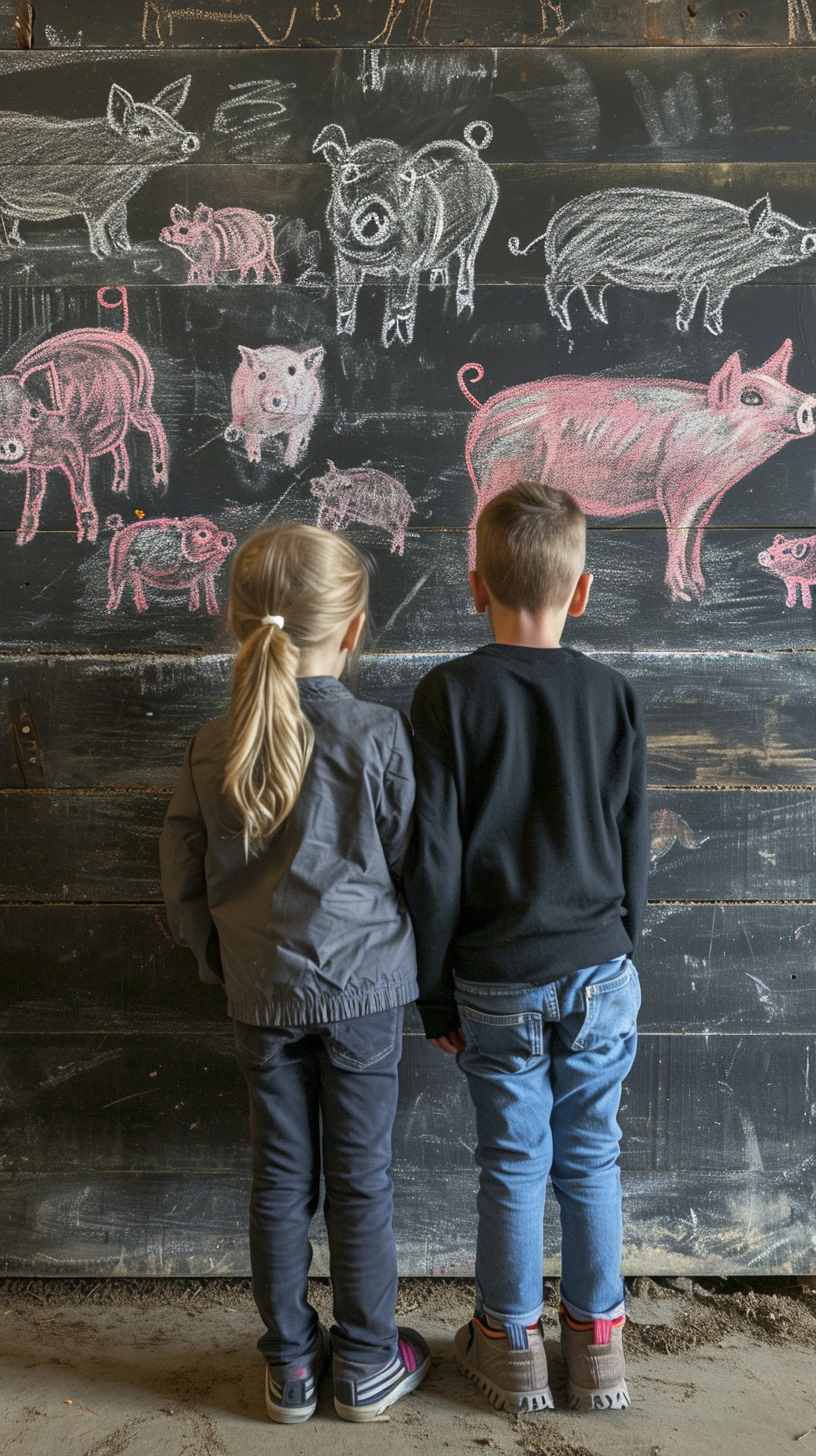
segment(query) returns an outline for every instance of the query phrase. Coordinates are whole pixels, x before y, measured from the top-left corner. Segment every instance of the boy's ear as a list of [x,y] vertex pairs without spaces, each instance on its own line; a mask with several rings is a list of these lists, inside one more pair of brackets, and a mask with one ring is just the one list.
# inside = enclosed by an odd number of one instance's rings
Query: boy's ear
[[489,606],[489,595],[485,584],[478,571],[472,569],[468,574],[468,579],[476,613],[484,614]]
[[584,613],[587,603],[593,579],[591,572],[583,572],[579,578],[568,608],[568,616],[579,617]]

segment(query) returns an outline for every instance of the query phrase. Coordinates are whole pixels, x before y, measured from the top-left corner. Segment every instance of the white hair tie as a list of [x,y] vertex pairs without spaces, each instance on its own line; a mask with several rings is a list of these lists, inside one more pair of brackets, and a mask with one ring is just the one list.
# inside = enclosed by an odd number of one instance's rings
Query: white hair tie
[[261,620],[262,625],[267,626],[271,625],[283,630],[284,626],[284,617],[277,615],[265,615]]

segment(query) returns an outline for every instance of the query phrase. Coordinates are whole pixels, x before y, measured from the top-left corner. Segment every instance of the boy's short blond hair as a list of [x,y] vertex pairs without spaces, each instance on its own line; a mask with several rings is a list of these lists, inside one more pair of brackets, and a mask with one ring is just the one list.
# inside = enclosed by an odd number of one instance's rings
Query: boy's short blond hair
[[515,486],[496,495],[486,504],[478,518],[476,536],[476,568],[492,595],[507,608],[538,614],[545,609],[560,609],[567,603],[584,568],[586,553],[586,517],[577,502],[565,491],[534,482],[519,481]]

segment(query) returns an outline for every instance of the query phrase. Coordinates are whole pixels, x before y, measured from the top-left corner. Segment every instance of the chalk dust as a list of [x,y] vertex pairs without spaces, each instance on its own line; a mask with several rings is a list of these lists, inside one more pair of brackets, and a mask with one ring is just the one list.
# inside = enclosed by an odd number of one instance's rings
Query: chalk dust
[[[273,1427],[264,1416],[261,1360],[254,1347],[260,1328],[247,1280],[12,1280],[0,1281],[0,1431],[7,1456],[271,1456],[334,1456],[404,1456],[414,1452],[456,1456],[484,1451],[506,1456],[766,1456],[816,1454],[816,1293],[792,1280],[632,1280],[626,1342],[632,1407],[624,1413],[578,1415],[567,1411],[565,1377],[558,1348],[556,1286],[548,1286],[545,1331],[556,1411],[516,1420],[492,1409],[454,1367],[451,1335],[472,1311],[472,1284],[458,1280],[406,1280],[400,1287],[399,1318],[428,1336],[435,1362],[422,1390],[398,1403],[388,1424],[353,1426],[336,1420],[326,1382],[314,1420],[300,1427]],[[311,1295],[323,1319],[331,1320],[328,1284],[315,1280]]]

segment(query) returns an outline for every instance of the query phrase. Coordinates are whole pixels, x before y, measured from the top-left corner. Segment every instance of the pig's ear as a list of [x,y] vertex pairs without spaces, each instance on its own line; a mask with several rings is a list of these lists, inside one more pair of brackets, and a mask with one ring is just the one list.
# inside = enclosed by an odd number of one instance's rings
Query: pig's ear
[[779,545],[779,544],[787,542],[788,538],[783,534],[777,534],[774,539],[774,545]]
[[749,227],[752,232],[756,232],[764,223],[772,212],[771,197],[767,194],[763,197],[758,199],[748,210],[747,215]]
[[736,401],[742,378],[742,371],[739,355],[735,352],[728,358],[720,369],[711,379],[708,389],[708,404],[714,410],[726,410]]
[[305,368],[312,370],[317,369],[324,358],[325,350],[323,346],[318,346],[303,353],[303,363]]
[[212,222],[213,214],[212,208],[199,202],[194,215],[195,222],[206,226]]
[[28,395],[48,413],[60,414],[64,410],[58,376],[52,361],[43,364],[35,366],[19,376],[20,382]]
[[167,86],[154,97],[152,104],[158,107],[167,113],[174,116],[178,114],[187,97],[191,82],[191,75],[187,75]]
[[399,180],[405,189],[403,201],[406,206],[411,200],[413,196],[419,174],[413,165],[407,165],[399,174]]
[[130,93],[113,83],[109,95],[107,109],[107,119],[111,128],[118,133],[122,133],[132,121],[135,113],[135,102]]
[[772,377],[782,383],[786,382],[789,363],[792,356],[793,347],[791,339],[787,339],[774,355],[765,362],[757,372]]
[[182,205],[172,205],[170,212],[171,218],[173,222],[189,222],[191,219],[191,215],[188,209]]
[[247,346],[239,345],[238,348],[242,361],[250,368],[254,367],[254,362],[256,351],[249,348]]
[[322,152],[326,161],[334,168],[349,152],[348,143],[344,129],[337,124],[330,124],[322,129],[313,143],[313,152]]

